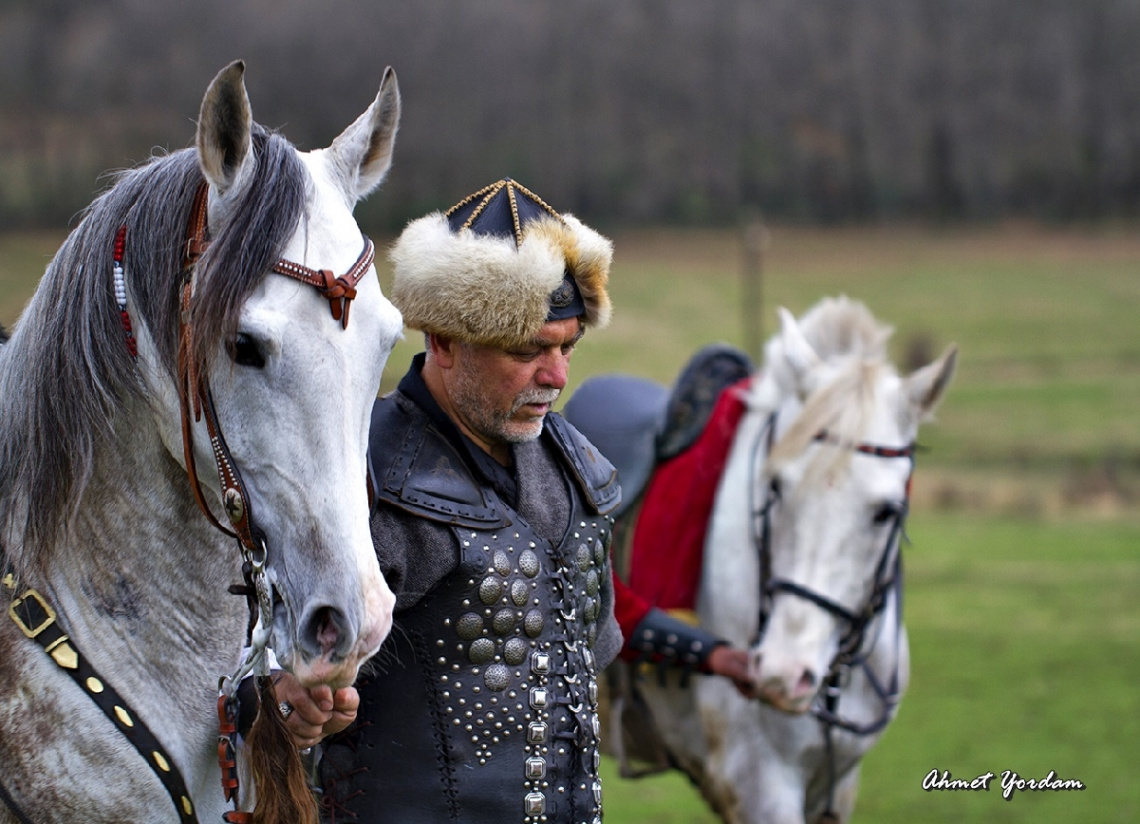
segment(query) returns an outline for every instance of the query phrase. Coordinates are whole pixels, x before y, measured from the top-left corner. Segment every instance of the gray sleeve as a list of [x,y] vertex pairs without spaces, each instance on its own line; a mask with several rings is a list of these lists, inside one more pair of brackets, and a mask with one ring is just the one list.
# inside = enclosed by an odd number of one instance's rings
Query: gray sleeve
[[396,597],[396,613],[409,608],[434,588],[454,570],[458,563],[459,549],[453,531],[445,525],[412,515],[389,505],[378,504],[372,514],[371,523],[372,539],[382,573]]

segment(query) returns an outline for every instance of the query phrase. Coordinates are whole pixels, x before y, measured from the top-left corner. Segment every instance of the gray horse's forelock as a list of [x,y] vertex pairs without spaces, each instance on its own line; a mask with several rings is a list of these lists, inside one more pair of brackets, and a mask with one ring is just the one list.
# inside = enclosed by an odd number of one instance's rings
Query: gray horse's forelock
[[[127,226],[123,264],[133,304],[128,307],[132,323],[145,325],[171,380],[177,380],[178,296],[188,219],[193,198],[202,178],[194,150],[188,149],[153,159],[118,176],[113,186],[89,205],[82,220],[57,253],[1,353],[0,372],[0,538],[7,538],[4,552],[17,569],[26,569],[62,535],[75,511],[101,448],[108,443],[118,417],[138,405],[145,389],[125,343],[125,333],[114,296],[112,270],[114,239],[120,226]],[[222,228],[199,264],[193,312],[197,352],[216,351],[217,340],[232,337],[243,302],[264,276],[300,222],[309,179],[293,147],[283,138],[255,125],[252,145],[259,167],[230,224]]]

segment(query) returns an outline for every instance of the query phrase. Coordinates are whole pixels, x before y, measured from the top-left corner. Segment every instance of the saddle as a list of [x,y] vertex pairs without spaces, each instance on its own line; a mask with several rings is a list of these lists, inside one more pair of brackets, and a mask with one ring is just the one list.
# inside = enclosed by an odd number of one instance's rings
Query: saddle
[[[640,502],[658,465],[685,452],[702,436],[723,390],[754,373],[752,361],[744,352],[726,344],[712,344],[698,351],[682,370],[671,390],[653,381],[627,375],[610,374],[588,378],[565,404],[562,414],[617,468],[623,501],[614,514],[618,519]],[[622,777],[637,778],[658,773],[676,766],[663,741],[650,710],[637,684],[643,676],[636,664],[626,662],[607,668],[602,684],[607,698],[603,699],[606,751],[617,759]],[[615,547],[615,553],[628,555],[630,547]]]
[[671,390],[656,382],[631,375],[615,374],[595,376],[584,381],[565,405],[562,414],[617,468],[622,490],[622,505],[613,513],[618,519],[640,499],[657,464],[683,453],[701,434],[723,389],[753,373],[754,367],[748,355],[735,347],[719,343],[706,346],[695,354],[681,372]]

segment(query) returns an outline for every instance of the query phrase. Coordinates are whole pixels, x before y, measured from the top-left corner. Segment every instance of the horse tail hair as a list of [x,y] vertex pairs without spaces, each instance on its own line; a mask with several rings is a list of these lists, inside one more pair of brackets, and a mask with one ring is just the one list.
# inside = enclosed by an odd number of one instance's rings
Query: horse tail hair
[[318,813],[316,799],[308,783],[301,759],[274,696],[271,678],[258,678],[260,709],[247,739],[245,748],[256,800],[252,816],[252,824],[318,824]]

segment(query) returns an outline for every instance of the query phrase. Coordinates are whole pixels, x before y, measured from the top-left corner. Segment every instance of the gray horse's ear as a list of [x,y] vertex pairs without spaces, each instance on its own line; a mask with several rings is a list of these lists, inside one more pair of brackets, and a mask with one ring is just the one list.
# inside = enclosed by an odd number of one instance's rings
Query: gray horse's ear
[[238,59],[219,72],[210,84],[202,101],[197,128],[196,143],[201,168],[207,180],[218,195],[231,201],[231,193],[242,190],[252,169],[251,154],[251,110],[244,82],[244,62]]
[[912,413],[921,421],[929,418],[941,400],[955,372],[958,348],[956,344],[951,344],[939,359],[915,371],[904,380],[905,397]]
[[793,314],[784,307],[780,307],[778,312],[781,323],[781,335],[784,359],[794,378],[798,396],[802,399],[809,395],[814,386],[811,376],[816,368],[821,362],[818,355],[807,340]]
[[389,66],[385,71],[377,97],[366,111],[331,143],[329,150],[329,158],[343,180],[345,192],[350,207],[374,190],[382,181],[391,165],[395,140],[401,112],[401,101],[396,74]]

